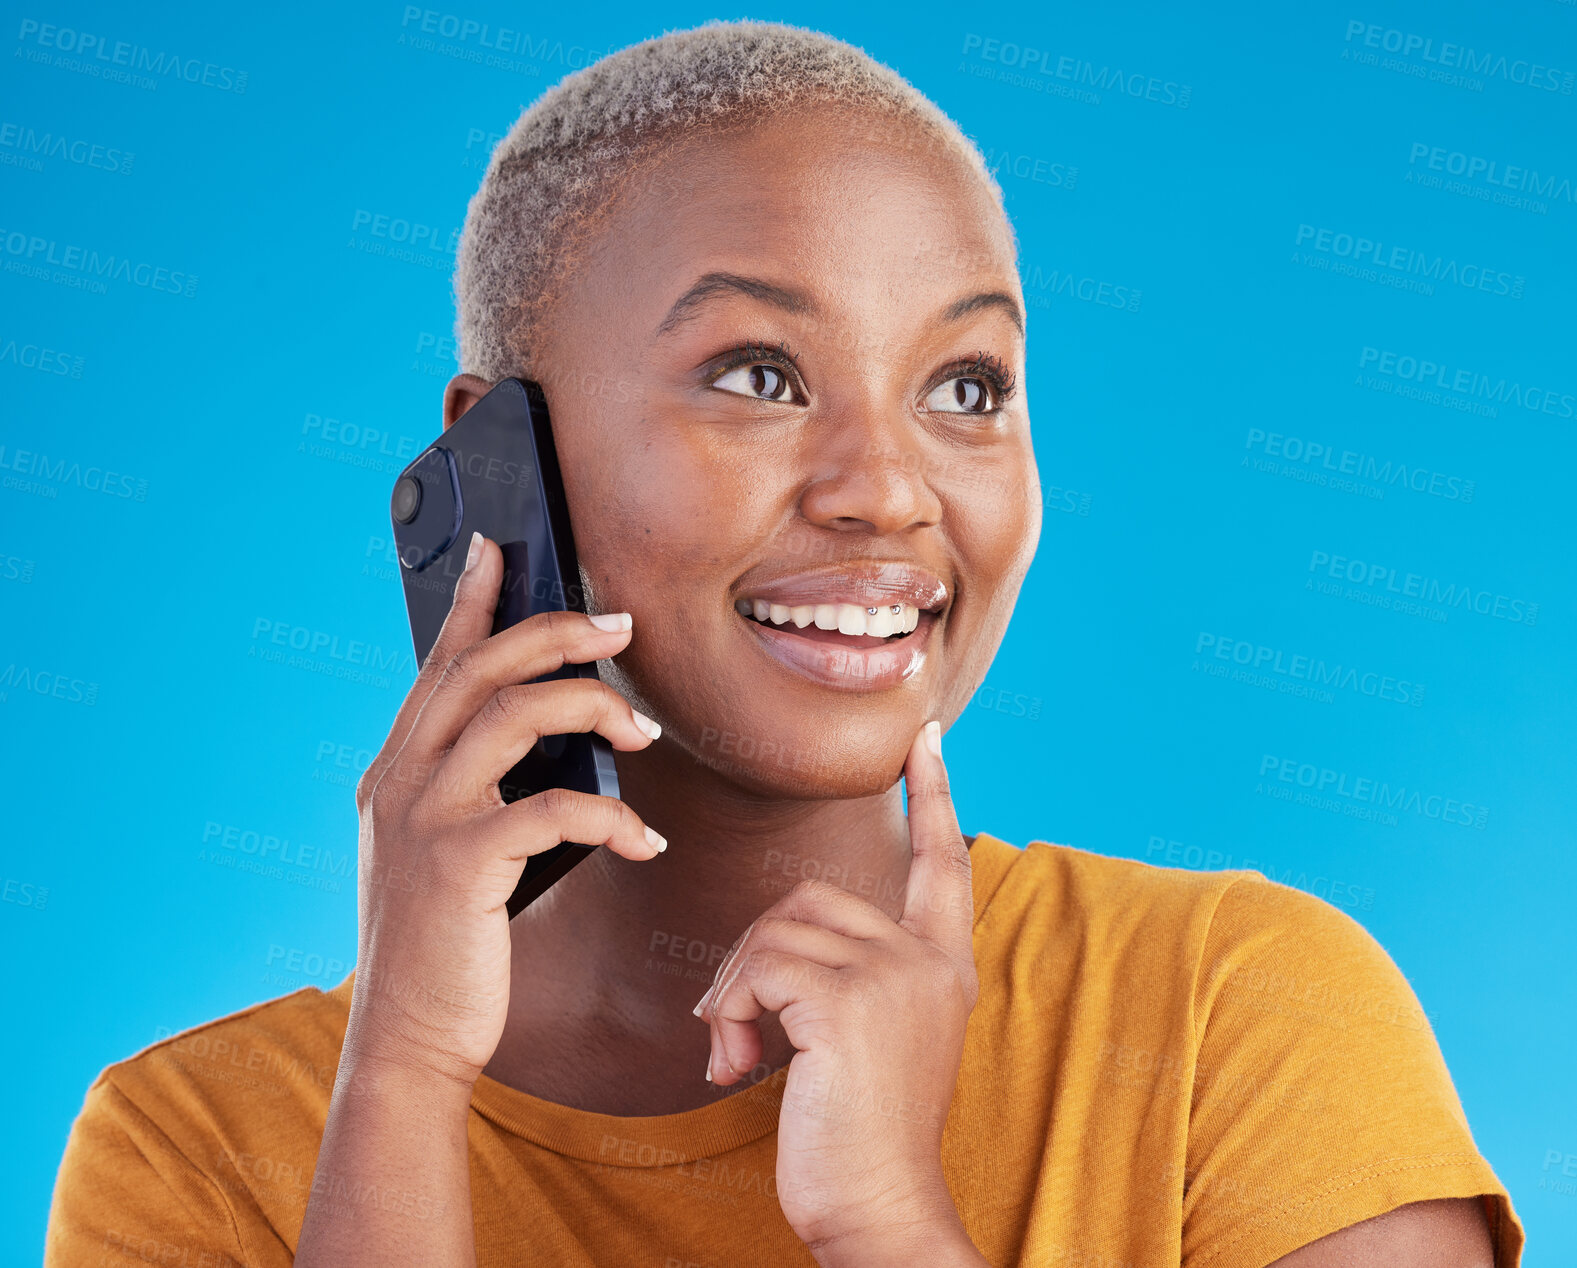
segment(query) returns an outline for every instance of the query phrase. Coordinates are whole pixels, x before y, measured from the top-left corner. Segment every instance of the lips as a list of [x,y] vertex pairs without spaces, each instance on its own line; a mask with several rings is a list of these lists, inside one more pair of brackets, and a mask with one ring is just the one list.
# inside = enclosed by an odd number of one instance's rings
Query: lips
[[945,607],[950,597],[946,584],[935,574],[909,563],[867,561],[840,565],[832,568],[757,578],[742,578],[732,599],[759,600],[790,607],[847,604],[863,607],[880,607],[897,603],[909,604],[925,612],[936,612]]
[[819,685],[860,692],[888,689],[915,675],[923,667],[933,629],[951,598],[946,584],[934,574],[905,562],[861,562],[820,570],[741,580],[733,600],[736,612],[762,651],[784,668]]

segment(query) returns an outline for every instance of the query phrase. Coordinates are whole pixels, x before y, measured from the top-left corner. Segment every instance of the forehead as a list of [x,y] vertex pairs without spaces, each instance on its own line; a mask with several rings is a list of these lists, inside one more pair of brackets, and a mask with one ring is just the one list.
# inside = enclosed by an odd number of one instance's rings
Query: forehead
[[665,306],[705,272],[772,273],[814,293],[833,308],[912,303],[930,312],[960,287],[974,284],[1019,293],[1010,228],[988,184],[961,153],[917,123],[818,105],[705,132],[667,145],[639,164],[601,215],[580,275],[582,298],[617,302],[626,314]]

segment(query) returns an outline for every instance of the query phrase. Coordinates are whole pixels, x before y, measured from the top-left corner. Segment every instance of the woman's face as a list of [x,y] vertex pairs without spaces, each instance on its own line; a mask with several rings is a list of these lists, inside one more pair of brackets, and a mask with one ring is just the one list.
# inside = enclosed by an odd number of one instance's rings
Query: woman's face
[[978,176],[911,126],[873,124],[829,106],[677,143],[622,192],[596,227],[538,338],[535,370],[548,394],[591,609],[633,613],[634,638],[605,678],[664,725],[666,740],[755,794],[819,799],[877,794],[896,782],[915,731],[933,716],[948,724],[967,706],[1000,643],[1038,538],[1041,513],[1023,373],[1023,306],[1008,227]]

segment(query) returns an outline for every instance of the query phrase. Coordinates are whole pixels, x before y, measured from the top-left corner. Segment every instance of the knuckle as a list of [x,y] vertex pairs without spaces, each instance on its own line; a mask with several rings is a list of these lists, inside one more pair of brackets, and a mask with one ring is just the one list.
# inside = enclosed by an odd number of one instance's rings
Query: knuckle
[[373,794],[384,770],[384,763],[376,761],[363,772],[357,783],[355,791],[355,803],[359,814],[366,812],[372,802]]
[[439,676],[452,657],[450,648],[453,641],[441,633],[421,663],[413,690],[423,685],[431,685],[434,679]]
[[775,943],[791,930],[796,922],[786,918],[777,916],[761,916],[754,922],[750,936],[750,943],[754,949],[759,950]]
[[459,692],[465,692],[476,682],[480,675],[480,644],[474,644],[461,650],[453,656],[443,668],[439,688]]
[[796,883],[790,891],[790,895],[796,902],[809,907],[815,907],[836,899],[843,891],[832,883],[819,878],[805,878]]
[[558,818],[569,812],[572,806],[571,791],[561,787],[553,787],[536,794],[533,799],[535,806],[539,813],[548,818]]
[[978,995],[978,977],[972,965],[967,968],[961,967],[942,955],[938,955],[929,961],[927,979],[933,997],[966,1004],[972,1007]]
[[610,684],[599,679],[578,679],[589,689],[588,696],[603,714],[627,716],[633,707],[626,698]]
[[375,831],[389,824],[395,816],[396,809],[391,785],[381,775],[373,783],[367,794],[364,811],[368,814]]
[[909,792],[910,800],[928,804],[949,802],[951,797],[949,780],[944,775],[927,780],[919,781]]
[[948,842],[939,852],[938,861],[946,874],[957,881],[967,878],[972,874],[972,861],[960,835]]
[[528,723],[534,711],[532,708],[534,693],[530,687],[521,685],[503,687],[492,695],[484,707],[485,725],[501,729],[514,729],[524,723]]
[[550,644],[562,647],[577,641],[585,632],[585,618],[581,614],[563,610],[554,610],[538,614],[530,620],[537,622],[537,628],[544,640]]

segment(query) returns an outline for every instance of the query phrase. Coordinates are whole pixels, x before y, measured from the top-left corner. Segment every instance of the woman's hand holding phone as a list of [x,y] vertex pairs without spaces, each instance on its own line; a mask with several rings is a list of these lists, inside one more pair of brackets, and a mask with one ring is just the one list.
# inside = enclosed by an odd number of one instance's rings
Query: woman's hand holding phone
[[476,537],[443,629],[356,794],[360,818],[359,946],[352,1023],[356,1042],[383,1061],[396,1061],[472,1083],[493,1055],[503,1031],[509,1000],[510,933],[506,905],[528,857],[565,841],[601,844],[634,861],[652,858],[663,843],[625,803],[611,798],[554,788],[506,805],[497,784],[542,736],[596,731],[618,750],[634,751],[650,745],[659,729],[603,682],[581,678],[529,683],[567,663],[587,663],[622,652],[632,634],[627,613],[593,617],[570,611],[538,614],[489,638],[503,571],[502,553],[494,542]]
[[358,962],[348,1028],[318,1164],[313,1193],[333,1193],[341,1180],[427,1196],[410,1207],[426,1217],[392,1218],[386,1205],[309,1202],[296,1263],[474,1262],[465,1126],[471,1088],[500,1043],[509,1005],[511,945],[507,904],[528,858],[565,841],[604,845],[631,861],[651,859],[667,844],[620,800],[562,789],[548,790],[505,805],[497,784],[543,735],[596,731],[617,750],[636,751],[650,744],[660,730],[606,684],[587,677],[530,682],[569,663],[588,663],[623,651],[632,633],[628,614],[593,617],[571,611],[542,613],[490,636],[503,573],[503,557],[495,542],[476,536],[441,633],[356,792],[360,823]]

